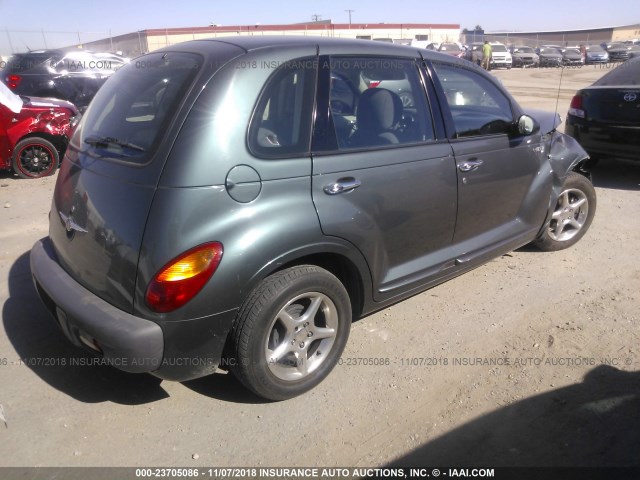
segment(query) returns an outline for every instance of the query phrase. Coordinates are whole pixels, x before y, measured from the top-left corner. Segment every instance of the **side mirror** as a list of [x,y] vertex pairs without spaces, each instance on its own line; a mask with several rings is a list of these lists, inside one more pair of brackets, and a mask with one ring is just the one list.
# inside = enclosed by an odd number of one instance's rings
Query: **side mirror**
[[540,125],[534,118],[527,115],[521,115],[517,122],[517,130],[520,135],[530,135],[539,131],[540,129]]

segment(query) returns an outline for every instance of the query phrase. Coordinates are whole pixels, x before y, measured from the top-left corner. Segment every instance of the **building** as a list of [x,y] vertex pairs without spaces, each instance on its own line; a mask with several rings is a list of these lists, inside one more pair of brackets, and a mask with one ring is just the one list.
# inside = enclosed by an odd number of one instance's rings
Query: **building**
[[224,26],[214,25],[206,27],[150,29],[81,44],[82,48],[97,51],[118,51],[130,57],[185,41],[241,35],[287,35],[320,36],[377,40],[399,43],[409,43],[417,41],[424,45],[431,42],[458,42],[460,34],[460,26],[456,24],[405,23],[397,24],[375,23],[354,23],[336,24],[329,20],[325,21],[295,24],[267,25],[246,25]]
[[588,45],[592,44],[609,43],[613,41],[622,41],[636,39],[640,38],[640,24],[626,26],[597,28],[593,29],[547,31],[511,32],[495,32],[485,33],[483,40],[498,41],[508,45],[524,45],[535,46],[544,45],[573,46],[583,44]]

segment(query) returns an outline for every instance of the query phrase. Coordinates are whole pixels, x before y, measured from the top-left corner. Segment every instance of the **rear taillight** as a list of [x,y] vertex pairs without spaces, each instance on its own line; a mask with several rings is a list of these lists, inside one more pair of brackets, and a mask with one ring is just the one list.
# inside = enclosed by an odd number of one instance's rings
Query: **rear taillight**
[[23,78],[19,75],[10,75],[8,76],[7,77],[7,82],[8,86],[12,89],[16,89],[20,84]]
[[581,118],[585,118],[585,112],[583,109],[583,99],[582,95],[578,94],[573,97],[571,101],[570,106],[568,113],[571,115]]
[[379,81],[369,81],[368,88],[376,88],[381,82]]
[[157,312],[166,313],[178,309],[189,301],[201,290],[217,269],[223,254],[223,245],[217,241],[201,245],[182,254],[163,267],[154,277],[147,288],[145,299],[148,307]]

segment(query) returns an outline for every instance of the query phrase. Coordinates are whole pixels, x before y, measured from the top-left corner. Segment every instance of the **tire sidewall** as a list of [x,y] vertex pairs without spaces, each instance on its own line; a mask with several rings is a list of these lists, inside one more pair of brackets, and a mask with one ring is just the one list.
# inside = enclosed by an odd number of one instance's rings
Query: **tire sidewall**
[[[59,162],[59,155],[54,145],[47,140],[39,137],[31,137],[21,141],[16,145],[13,156],[13,168],[16,174],[23,178],[40,178],[52,175],[57,170]],[[23,168],[21,160],[21,157],[26,149],[34,147],[34,146],[46,149],[50,158],[50,164],[48,168],[36,175]]]
[[[544,250],[555,251],[571,247],[581,239],[589,229],[594,217],[597,203],[595,191],[594,187],[588,179],[579,173],[571,172],[563,184],[561,189],[561,193],[569,189],[577,189],[584,193],[588,203],[588,210],[587,217],[582,227],[579,232],[569,240],[559,241],[552,238],[549,233],[549,224],[545,228],[544,233],[538,245]],[[556,206],[554,203],[554,211]]]
[[[310,390],[318,384],[327,376],[337,363],[346,345],[351,327],[351,307],[348,294],[337,278],[325,270],[319,269],[315,271],[309,271],[296,278],[295,281],[275,291],[270,303],[261,310],[247,349],[248,358],[238,358],[242,363],[241,367],[249,379],[259,387],[249,386],[260,395],[273,400],[281,400],[293,397]],[[305,378],[294,381],[285,381],[275,376],[270,369],[264,353],[265,347],[272,323],[278,312],[292,299],[307,292],[317,292],[328,296],[336,307],[338,315],[338,326],[335,340],[330,352],[324,362],[315,370]]]

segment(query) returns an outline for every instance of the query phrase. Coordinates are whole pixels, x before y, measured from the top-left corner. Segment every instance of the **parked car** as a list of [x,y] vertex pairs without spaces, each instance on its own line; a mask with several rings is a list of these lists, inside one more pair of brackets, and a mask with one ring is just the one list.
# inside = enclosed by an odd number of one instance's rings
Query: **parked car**
[[586,51],[585,64],[608,63],[609,61],[609,55],[606,50],[599,45],[590,45],[586,47]]
[[15,95],[7,86],[0,82],[0,170],[12,170],[22,178],[35,178],[47,176],[56,172],[60,159],[64,154],[70,137],[80,117],[79,112],[73,104],[65,101]]
[[456,43],[443,43],[439,46],[438,51],[445,54],[459,58],[464,58],[465,54],[465,49]]
[[490,42],[491,47],[492,51],[491,56],[491,60],[490,64],[491,68],[503,68],[512,69],[512,58],[511,54],[508,50],[504,44],[497,42]]
[[552,46],[544,46],[536,49],[536,53],[538,54],[540,63],[540,67],[561,67],[563,63],[563,57],[560,49]]
[[0,79],[15,93],[21,95],[56,98],[69,101],[75,105],[80,111],[84,111],[95,94],[108,77],[128,62],[127,58],[115,54],[90,52],[75,49],[73,50],[39,50],[13,55],[0,73]]
[[607,53],[608,53],[610,62],[623,62],[629,59],[629,50],[631,49],[631,45],[626,45],[620,42],[611,43],[606,46]]
[[631,45],[631,47],[628,52],[629,56],[629,58],[633,58],[638,57],[640,56],[640,45]]
[[562,61],[563,65],[575,66],[576,65],[584,65],[584,57],[579,48],[566,48],[562,50],[562,56],[563,60]]
[[591,85],[578,91],[571,102],[566,121],[565,132],[577,140],[589,153],[594,161],[604,157],[617,157],[635,160],[640,160],[640,136],[636,133],[640,126],[640,85],[638,81],[640,77],[640,57],[629,60],[622,65],[610,71]]
[[473,42],[469,47],[466,53],[466,59],[476,64],[477,65],[481,65],[483,54],[483,49],[482,51],[483,43],[481,42]]
[[513,46],[510,50],[512,57],[512,63],[513,67],[520,67],[524,68],[529,67],[540,67],[540,59],[532,47],[526,46]]
[[[245,36],[187,42],[152,52],[115,73],[96,94],[71,141],[54,190],[49,236],[34,245],[30,258],[36,289],[70,341],[93,352],[123,371],[150,372],[163,379],[186,380],[229,368],[246,387],[266,399],[279,400],[298,395],[316,386],[340,360],[353,321],[474,268],[503,253],[532,242],[545,251],[573,246],[589,229],[596,207],[595,192],[581,165],[589,158],[576,141],[556,131],[558,114],[535,111],[525,112],[493,76],[474,65],[439,53],[385,43],[314,37]],[[384,84],[409,90],[414,102],[407,104]]]

